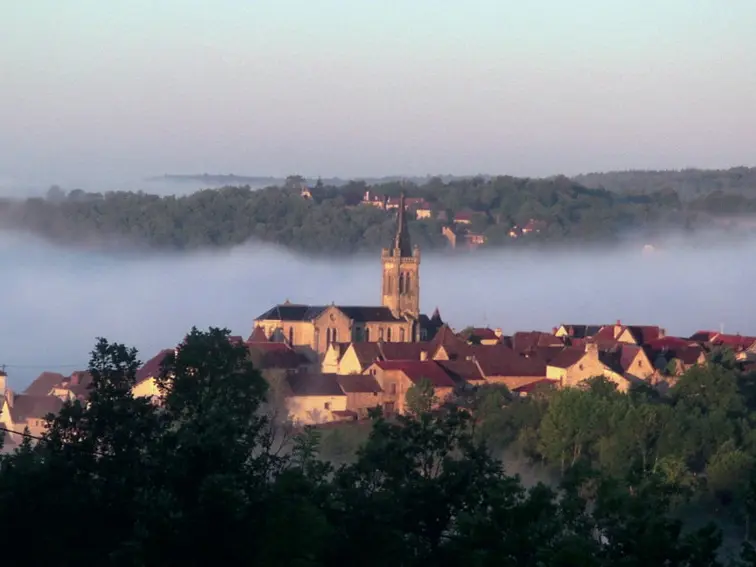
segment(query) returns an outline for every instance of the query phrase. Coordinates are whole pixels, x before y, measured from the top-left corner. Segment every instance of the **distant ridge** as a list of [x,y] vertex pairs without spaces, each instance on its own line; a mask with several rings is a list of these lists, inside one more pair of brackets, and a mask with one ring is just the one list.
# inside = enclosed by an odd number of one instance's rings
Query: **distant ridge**
[[[286,177],[264,176],[254,176],[230,174],[204,174],[166,174],[144,178],[148,182],[157,182],[161,181],[203,183],[210,185],[226,186],[231,185],[247,185],[259,187],[283,185],[286,181]],[[310,185],[315,184],[319,179],[323,184],[333,186],[342,186],[354,181],[374,184],[391,183],[403,180],[418,185],[425,185],[433,178],[441,179],[445,184],[451,181],[468,179],[479,177],[483,179],[490,179],[492,175],[436,175],[414,176],[391,175],[380,177],[352,177],[348,178],[332,177],[305,177],[305,182]]]

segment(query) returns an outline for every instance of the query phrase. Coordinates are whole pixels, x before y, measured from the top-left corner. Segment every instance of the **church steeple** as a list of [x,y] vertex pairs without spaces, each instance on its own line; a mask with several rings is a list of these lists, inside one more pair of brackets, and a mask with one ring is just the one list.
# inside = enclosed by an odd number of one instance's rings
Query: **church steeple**
[[382,252],[382,305],[389,307],[396,317],[408,316],[417,319],[419,315],[419,302],[420,288],[419,275],[420,253],[419,247],[412,248],[406,218],[405,194],[402,190],[397,217],[396,233],[390,248],[384,248]]
[[393,250],[399,250],[400,256],[405,257],[412,256],[412,250],[405,215],[405,194],[403,190],[400,197],[400,199],[397,220],[397,229],[393,244]]

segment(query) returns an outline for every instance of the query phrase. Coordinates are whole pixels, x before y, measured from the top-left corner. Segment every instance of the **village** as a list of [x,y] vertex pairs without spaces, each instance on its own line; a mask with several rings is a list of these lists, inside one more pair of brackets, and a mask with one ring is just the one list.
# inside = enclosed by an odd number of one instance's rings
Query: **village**
[[[444,322],[438,308],[429,316],[420,312],[420,249],[411,245],[405,215],[408,208],[403,195],[398,202],[396,235],[388,247],[381,250],[382,286],[380,306],[305,305],[284,301],[255,318],[248,337],[232,336],[230,341],[246,347],[250,359],[283,401],[287,420],[300,426],[365,419],[372,408],[380,407],[387,414],[406,412],[408,390],[428,380],[439,404],[463,392],[486,385],[506,386],[514,395],[527,396],[542,388],[576,387],[591,377],[603,376],[623,391],[640,382],[662,390],[671,387],[680,375],[695,365],[704,364],[711,350],[723,347],[733,349],[737,361],[745,367],[756,363],[756,336],[744,336],[701,330],[688,337],[669,336],[661,326],[627,324],[620,321],[600,324],[562,323],[547,331],[523,331],[505,334],[498,328],[470,328],[457,332]],[[15,448],[26,436],[37,438],[45,432],[47,415],[56,413],[68,399],[86,401],[92,377],[84,370],[67,375],[44,371],[20,394],[9,388],[7,374],[0,371],[0,426],[5,430],[5,451]],[[157,403],[161,402],[155,380],[170,349],[164,349],[150,358],[139,368],[133,388],[134,396],[148,396]]]

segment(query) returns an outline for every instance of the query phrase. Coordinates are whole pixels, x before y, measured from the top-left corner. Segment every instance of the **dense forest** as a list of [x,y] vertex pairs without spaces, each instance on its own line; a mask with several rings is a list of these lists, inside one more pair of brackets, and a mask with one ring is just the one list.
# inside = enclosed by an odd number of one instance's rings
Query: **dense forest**
[[[206,333],[193,329],[176,352],[165,359],[158,385],[164,397],[161,407],[130,394],[138,365],[135,350],[101,339],[94,349],[90,364],[93,380],[88,403],[67,402],[59,416],[48,416],[48,430],[34,446],[30,440],[0,460],[0,538],[8,565],[117,566],[297,565],[430,566],[696,566],[756,565],[751,538],[756,510],[756,392],[754,378],[740,373],[727,353],[717,353],[706,366],[688,372],[666,395],[642,388],[621,395],[605,380],[595,379],[584,389],[544,390],[520,399],[500,387],[460,393],[457,400],[433,411],[433,391],[420,384],[407,395],[411,414],[394,418],[375,414],[355,448],[337,461],[326,456],[324,448],[343,448],[350,429],[294,429],[281,422],[269,400],[267,383],[249,362],[245,347],[231,344],[228,331],[210,328]],[[553,483],[529,482],[509,474],[494,454],[506,446],[552,476]],[[723,520],[737,526],[737,533],[723,538]]]
[[592,173],[576,176],[575,181],[591,188],[601,188],[620,193],[651,193],[663,190],[674,191],[685,201],[692,201],[713,193],[733,194],[752,198],[756,196],[756,168],[737,167],[724,170],[704,170],[692,168],[680,170],[648,171],[642,170],[619,171],[602,173]]
[[[713,185],[703,173],[699,186],[721,188],[687,200],[680,197],[687,189],[674,181],[679,176],[688,180],[687,173],[670,173],[665,183],[652,177],[647,184],[643,173],[612,174],[585,178],[585,182],[602,183],[630,176],[629,180],[610,184],[613,188],[590,188],[562,176],[546,179],[527,179],[501,176],[457,179],[434,177],[419,185],[397,181],[371,185],[361,180],[333,186],[319,181],[310,188],[312,198],[304,198],[301,193],[303,178],[292,175],[283,185],[254,190],[248,186],[210,189],[179,197],[126,192],[89,193],[52,187],[46,198],[32,198],[22,201],[0,200],[0,228],[25,231],[66,244],[94,244],[113,243],[177,250],[234,246],[251,240],[278,244],[301,252],[328,255],[377,250],[388,243],[394,226],[393,214],[376,207],[360,204],[366,191],[379,195],[398,196],[403,189],[411,197],[423,199],[432,210],[431,218],[410,220],[412,240],[426,250],[449,247],[441,228],[451,225],[456,214],[465,213],[471,221],[462,231],[484,236],[486,246],[556,245],[583,242],[613,243],[627,236],[652,235],[671,229],[693,231],[701,227],[711,228],[713,215],[731,219],[745,213],[756,213],[756,195],[749,197],[745,188],[754,174],[744,168],[739,191],[731,191],[738,169],[723,173]],[[530,220],[539,221],[539,230],[513,239],[511,230],[526,226]]]

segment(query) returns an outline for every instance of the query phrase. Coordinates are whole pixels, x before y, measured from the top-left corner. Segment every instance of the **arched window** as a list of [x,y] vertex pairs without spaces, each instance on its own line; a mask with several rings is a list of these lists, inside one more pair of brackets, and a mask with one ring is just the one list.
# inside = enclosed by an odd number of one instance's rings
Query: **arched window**
[[334,343],[338,342],[337,335],[337,329],[333,328],[335,329],[332,329],[332,340]]
[[366,327],[364,331],[364,338],[365,342],[369,342],[370,341],[369,328]]
[[326,332],[326,344],[329,345],[331,344],[331,330],[329,327]]
[[384,341],[384,329],[385,328],[381,327],[379,329],[379,341]]
[[402,328],[400,330],[400,342],[405,342],[405,330],[406,329]]
[[405,293],[409,293],[411,292],[410,279],[410,273],[406,273],[405,276]]
[[294,344],[294,332],[293,327],[290,327],[289,330],[289,337],[288,335],[289,344],[292,345]]
[[387,342],[391,342],[392,338],[391,328],[389,327],[387,330]]
[[402,272],[399,276],[399,293],[402,294],[405,292],[405,277],[403,273]]

